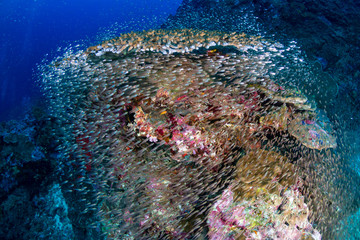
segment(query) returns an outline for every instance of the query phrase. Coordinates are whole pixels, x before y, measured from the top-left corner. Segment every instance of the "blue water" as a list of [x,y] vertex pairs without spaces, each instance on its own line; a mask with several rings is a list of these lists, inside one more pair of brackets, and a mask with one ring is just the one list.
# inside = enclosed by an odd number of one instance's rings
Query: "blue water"
[[40,96],[40,90],[34,82],[34,73],[37,64],[41,62],[45,55],[54,52],[59,47],[81,40],[87,40],[94,44],[98,40],[97,36],[102,32],[113,27],[116,22],[116,34],[130,30],[139,30],[153,28],[162,21],[170,14],[174,14],[182,0],[138,0],[134,1],[122,0],[47,0],[13,0],[11,1],[0,1],[0,121],[23,117],[29,104]]

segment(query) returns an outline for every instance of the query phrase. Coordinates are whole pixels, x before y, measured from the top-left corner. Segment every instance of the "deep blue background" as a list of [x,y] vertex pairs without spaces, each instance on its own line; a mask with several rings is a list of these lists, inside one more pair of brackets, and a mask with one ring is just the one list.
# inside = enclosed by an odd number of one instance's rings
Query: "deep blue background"
[[170,14],[174,14],[182,0],[62,0],[12,0],[10,1],[0,1],[0,121],[22,117],[31,101],[41,95],[39,89],[34,82],[34,73],[37,64],[41,62],[45,55],[49,53],[55,54],[56,48],[66,46],[78,40],[86,40],[90,43],[95,43],[102,31],[106,33],[107,29],[114,29],[114,24],[121,28],[115,32],[147,29],[156,27],[155,21],[159,23]]

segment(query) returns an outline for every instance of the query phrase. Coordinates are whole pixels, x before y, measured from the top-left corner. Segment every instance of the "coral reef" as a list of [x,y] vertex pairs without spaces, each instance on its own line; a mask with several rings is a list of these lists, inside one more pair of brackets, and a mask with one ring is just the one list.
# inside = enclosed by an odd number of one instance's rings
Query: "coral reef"
[[[340,3],[352,6],[354,10],[344,9],[347,14],[333,18],[335,0],[319,6],[317,2],[292,1],[184,0],[176,15],[169,18],[162,28],[181,30],[156,30],[128,33],[78,52],[69,51],[40,68],[43,89],[48,101],[52,118],[40,108],[33,108],[32,116],[20,121],[12,121],[0,124],[0,204],[1,238],[10,239],[224,239],[323,239],[352,235],[347,232],[337,233],[349,222],[358,220],[359,194],[357,187],[359,176],[343,162],[344,138],[338,133],[353,127],[340,119],[357,111],[358,84],[350,78],[358,79],[356,55],[357,41],[350,31],[342,31],[338,26],[347,23],[348,14],[355,17],[349,22],[356,22],[358,6],[352,2]],[[349,102],[340,112],[333,105],[342,101]],[[302,46],[310,56],[305,58],[297,45]],[[288,36],[293,36],[297,41],[287,42]],[[342,70],[352,77],[342,78]],[[187,28],[207,29],[216,31],[195,30]],[[360,119],[354,117],[353,126]],[[309,65],[309,59],[316,62]],[[56,182],[60,176],[61,185]]]
[[[208,1],[200,0],[190,1],[184,0],[174,16],[170,16],[162,27],[168,29],[197,28],[195,29],[247,32],[256,35],[260,35],[275,39],[281,42],[291,39],[295,40],[307,54],[311,60],[317,63],[322,68],[316,81],[308,81],[306,89],[319,100],[319,104],[329,112],[330,118],[334,119],[339,112],[345,116],[356,115],[354,109],[359,110],[356,99],[357,94],[354,94],[353,90],[359,88],[358,80],[359,70],[358,52],[359,41],[354,35],[359,28],[360,6],[354,1],[345,1],[333,0],[324,2],[318,1],[301,1],[297,0],[284,2],[275,0],[243,1],[232,0],[226,1]],[[335,111],[333,105],[343,105],[344,109]],[[340,89],[340,85],[356,85],[347,89]],[[351,126],[343,126],[347,129]],[[357,123],[360,118],[356,118]]]
[[[335,202],[342,207],[332,215],[350,213],[345,209],[355,209],[360,207],[359,203],[360,189],[354,186],[358,186],[359,174],[354,170],[359,168],[358,162],[354,161],[354,155],[359,154],[359,126],[360,120],[358,99],[359,95],[359,39],[355,36],[359,29],[360,5],[355,1],[341,1],[337,0],[323,1],[288,1],[268,0],[248,1],[228,0],[224,1],[184,0],[174,16],[170,16],[162,27],[168,29],[196,28],[200,29],[245,32],[273,39],[282,43],[293,40],[307,56],[306,62],[313,63],[311,74],[306,77],[299,79],[299,89],[315,102],[318,109],[324,110],[337,132],[337,149],[338,157],[332,159],[330,164],[311,165],[309,175],[316,173],[318,185],[327,186],[330,181],[333,187],[323,190],[333,196],[328,208],[332,208]],[[340,231],[332,229],[323,238],[344,238],[339,235]],[[326,127],[318,121],[315,122],[322,128]],[[291,158],[302,159],[294,154]],[[333,222],[330,216],[326,221]],[[315,146],[313,141],[312,145],[317,148],[322,146]],[[324,159],[321,157],[313,157],[317,159]],[[338,225],[336,229],[344,227]],[[357,211],[351,210],[351,214]],[[311,104],[312,109],[316,106]],[[352,232],[347,233],[350,237]],[[328,176],[332,173],[333,177]],[[279,140],[275,135],[275,139]]]
[[3,161],[1,161],[0,167],[2,174],[0,180],[0,191],[1,195],[5,195],[15,188],[18,184],[22,185],[35,184],[43,181],[47,174],[50,174],[55,169],[56,161],[51,155],[55,150],[55,139],[47,132],[54,128],[55,124],[51,119],[45,119],[46,114],[42,116],[44,118],[36,119],[29,116],[22,121],[12,121],[0,123],[0,156]]
[[68,208],[63,195],[59,184],[51,184],[48,189],[44,189],[37,195],[33,196],[31,189],[20,187],[16,188],[5,200],[1,202],[1,217],[0,219],[2,226],[0,233],[1,239],[47,239],[51,238],[62,239],[74,239],[74,235],[71,222],[68,217]]
[[0,207],[1,209],[0,222],[2,226],[0,233],[1,239],[47,239],[51,238],[64,239],[74,239],[74,234],[72,228],[72,224],[68,216],[68,208],[63,195],[62,190],[59,184],[55,183],[58,165],[56,146],[57,146],[56,140],[50,132],[54,132],[58,125],[54,118],[48,115],[44,109],[38,106],[34,106],[33,111],[22,120],[5,122],[0,123],[0,156],[2,160],[0,166],[1,171],[0,182]]
[[[43,89],[49,100],[50,111],[63,123],[64,134],[62,138],[64,182],[64,187],[81,201],[82,214],[92,216],[94,228],[101,229],[107,238],[170,238],[177,239],[213,236],[213,224],[226,208],[241,208],[242,204],[249,204],[264,212],[264,217],[257,215],[262,223],[255,227],[263,236],[272,236],[290,233],[295,237],[304,234],[317,239],[321,236],[311,224],[321,212],[315,213],[305,204],[309,187],[317,188],[304,182],[306,175],[294,159],[288,159],[285,155],[291,156],[294,150],[306,147],[316,155],[323,149],[337,147],[333,144],[324,144],[316,148],[290,130],[302,128],[292,123],[300,120],[315,122],[319,119],[319,112],[308,98],[291,84],[301,73],[308,74],[309,69],[297,53],[296,45],[286,46],[260,38],[237,33],[228,33],[185,29],[181,30],[154,30],[146,32],[129,33],[76,53],[68,53],[43,67]],[[328,143],[328,138],[335,142],[332,131],[320,136],[318,140]],[[239,212],[238,219],[248,220],[252,216]],[[223,196],[233,194],[233,199],[227,197],[228,205],[221,203]],[[241,225],[233,226],[234,232],[243,229]],[[226,230],[220,239],[227,239]],[[219,203],[225,208],[218,210]],[[220,210],[218,214],[207,214]],[[322,211],[326,206],[319,205]],[[208,223],[211,229],[206,231]]]
[[209,213],[208,221],[209,227],[209,239],[264,239],[268,238],[275,239],[321,239],[321,234],[316,230],[312,226],[308,219],[310,212],[307,206],[304,202],[304,198],[295,186],[287,187],[280,187],[281,193],[276,194],[267,192],[266,188],[256,188],[257,198],[236,200],[232,185],[228,189],[226,189],[220,198],[212,207]]
[[321,234],[316,230],[314,230],[309,220],[310,211],[305,203],[305,199],[299,187],[303,185],[301,180],[295,172],[294,166],[284,157],[275,152],[263,150],[257,150],[249,153],[239,160],[236,167],[236,176],[233,182],[213,206],[209,212],[208,223],[210,230],[209,235],[210,239],[237,239],[241,238],[260,239],[268,238],[277,239],[299,239],[306,236],[309,239],[321,239]]

